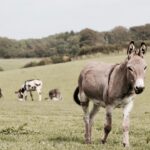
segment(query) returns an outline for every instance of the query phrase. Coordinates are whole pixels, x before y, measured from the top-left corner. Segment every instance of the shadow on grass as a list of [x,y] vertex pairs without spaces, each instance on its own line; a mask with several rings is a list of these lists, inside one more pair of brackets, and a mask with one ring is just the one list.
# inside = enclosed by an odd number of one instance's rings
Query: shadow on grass
[[83,138],[75,137],[70,136],[72,137],[67,136],[69,137],[63,136],[58,136],[56,137],[50,137],[47,139],[49,142],[53,142],[51,141],[59,143],[60,142],[75,142],[83,144],[85,144],[84,139]]
[[25,126],[27,126],[27,123],[25,123],[21,125],[16,128],[14,127],[10,127],[0,130],[0,134],[5,135],[12,135],[27,134],[37,134],[40,132],[36,132],[32,130],[26,129]]

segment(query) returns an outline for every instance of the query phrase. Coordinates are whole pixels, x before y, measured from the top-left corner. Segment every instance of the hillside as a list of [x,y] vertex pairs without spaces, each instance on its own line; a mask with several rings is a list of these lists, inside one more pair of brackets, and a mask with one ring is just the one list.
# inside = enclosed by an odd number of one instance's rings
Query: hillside
[[149,45],[150,45],[150,23],[145,25],[132,27],[128,29],[124,27],[120,26],[116,27],[110,31],[104,32],[100,32],[89,29],[88,28],[76,33],[76,32],[72,31],[58,34],[49,36],[41,39],[32,39],[20,40],[18,41],[14,39],[2,38],[1,36],[0,41],[0,57],[3,58],[22,58],[27,57],[25,58],[34,57],[45,57],[62,56],[67,55],[71,57],[79,56],[82,55],[91,54],[99,52],[104,53],[109,53],[122,51],[123,48],[126,47],[129,41],[134,40],[139,44],[139,42],[144,41]]

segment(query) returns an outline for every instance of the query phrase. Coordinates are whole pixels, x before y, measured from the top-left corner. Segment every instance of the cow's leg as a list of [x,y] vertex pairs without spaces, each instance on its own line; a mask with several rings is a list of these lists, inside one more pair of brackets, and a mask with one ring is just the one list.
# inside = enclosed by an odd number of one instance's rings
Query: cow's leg
[[31,100],[34,101],[33,96],[31,90],[30,92]]
[[59,99],[59,100],[63,100],[63,98],[60,94]]
[[106,107],[106,118],[104,126],[104,135],[102,139],[102,143],[105,144],[106,141],[109,133],[111,131],[112,121],[112,114],[113,106],[109,105],[107,106]]
[[129,147],[129,115],[132,109],[133,105],[133,101],[132,101],[126,105],[123,110],[123,144],[125,147]]
[[42,99],[41,90],[39,89],[37,89],[37,92],[39,97],[39,101],[43,100]]
[[26,102],[27,98],[27,92],[25,90],[24,95],[24,99]]

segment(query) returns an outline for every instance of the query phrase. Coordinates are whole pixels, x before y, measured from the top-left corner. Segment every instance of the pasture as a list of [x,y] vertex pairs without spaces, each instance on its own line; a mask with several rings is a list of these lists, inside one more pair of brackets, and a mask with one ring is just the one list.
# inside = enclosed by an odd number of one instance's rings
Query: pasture
[[[103,107],[99,112],[95,119],[92,135],[92,144],[88,145],[84,144],[84,132],[83,113],[81,108],[74,102],[72,97],[74,90],[77,85],[77,81],[79,73],[84,65],[88,62],[94,60],[109,62],[119,62],[124,60],[126,56],[124,55],[119,55],[117,56],[98,56],[94,58],[89,58],[84,60],[80,60],[67,63],[51,65],[22,69],[18,69],[25,64],[27,60],[23,59],[15,60],[0,60],[0,66],[4,68],[5,72],[0,72],[0,84],[4,97],[0,99],[0,150],[72,150],[111,150],[119,150],[124,149],[122,145],[122,109],[115,109],[113,113],[113,119],[112,130],[105,145],[101,144],[100,140],[103,134],[103,128],[105,116]],[[150,150],[150,68],[149,70],[150,62],[150,52],[146,56],[148,67],[146,75],[146,82],[145,80],[146,87],[145,91],[135,99],[135,104],[131,114],[130,139],[131,149],[140,150]],[[43,93],[42,91],[43,101],[39,102],[37,99],[37,95],[35,92],[34,95],[35,101],[32,101],[28,95],[28,101],[24,102],[19,102],[15,94],[14,93],[22,84],[26,79],[41,79],[43,82]],[[49,96],[48,95],[49,90],[53,88],[59,88],[63,96],[63,101],[57,102],[47,101],[43,99]],[[6,67],[11,65],[11,67]]]
[[34,58],[22,59],[16,58],[18,59],[0,59],[0,67],[1,67],[5,70],[11,70],[19,68],[21,68],[26,64],[32,61],[37,62],[42,59],[38,58]]

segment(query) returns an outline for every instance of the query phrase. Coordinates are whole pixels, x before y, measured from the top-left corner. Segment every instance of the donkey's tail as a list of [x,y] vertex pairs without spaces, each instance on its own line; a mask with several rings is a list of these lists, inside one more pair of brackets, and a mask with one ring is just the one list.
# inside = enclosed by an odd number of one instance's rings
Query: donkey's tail
[[79,105],[81,105],[81,103],[78,96],[79,92],[79,87],[75,87],[77,88],[75,89],[73,97],[75,102]]

